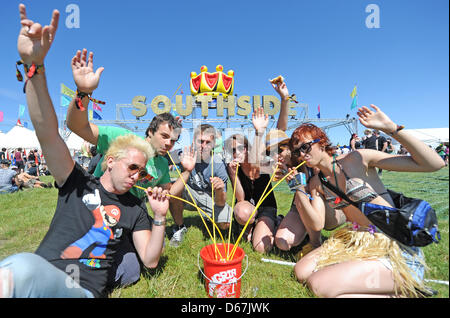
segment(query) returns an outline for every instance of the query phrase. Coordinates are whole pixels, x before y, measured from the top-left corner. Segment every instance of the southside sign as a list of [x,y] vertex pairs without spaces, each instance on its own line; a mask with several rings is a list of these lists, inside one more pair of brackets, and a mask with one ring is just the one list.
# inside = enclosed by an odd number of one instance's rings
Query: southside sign
[[[272,95],[261,95],[247,96],[240,96],[236,101],[236,96],[230,94],[228,97],[220,96],[214,97],[210,95],[199,95],[195,96],[187,95],[185,104],[183,104],[183,95],[177,95],[175,104],[172,104],[170,100],[167,96],[161,95],[154,97],[150,104],[145,104],[146,100],[145,96],[137,95],[132,100],[133,107],[132,114],[136,117],[140,118],[146,115],[148,110],[148,105],[156,115],[174,110],[179,116],[189,116],[193,110],[193,102],[201,106],[201,115],[205,117],[210,116],[209,112],[213,99],[216,99],[216,105],[214,105],[217,117],[223,117],[226,108],[228,117],[239,116],[247,116],[256,108],[263,107],[265,114],[271,115],[275,115],[279,113],[281,103],[279,99]],[[295,104],[290,102],[289,105],[289,116],[296,116],[296,111],[294,110]]]

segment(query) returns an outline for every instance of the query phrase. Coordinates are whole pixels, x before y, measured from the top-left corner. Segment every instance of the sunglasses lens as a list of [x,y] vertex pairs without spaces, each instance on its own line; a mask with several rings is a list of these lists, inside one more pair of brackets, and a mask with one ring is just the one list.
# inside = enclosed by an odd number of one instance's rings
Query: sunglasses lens
[[139,173],[139,177],[140,179],[145,178],[148,174],[146,170],[141,170]]

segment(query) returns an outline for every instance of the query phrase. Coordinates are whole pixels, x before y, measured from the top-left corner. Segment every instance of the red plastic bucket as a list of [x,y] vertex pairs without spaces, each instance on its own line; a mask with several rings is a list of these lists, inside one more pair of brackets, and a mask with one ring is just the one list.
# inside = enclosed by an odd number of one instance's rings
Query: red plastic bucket
[[[201,269],[199,263],[198,266],[205,278],[205,286],[207,294],[211,298],[239,298],[240,296],[241,279],[248,267],[248,256],[247,259],[247,267],[242,275],[242,261],[245,255],[245,253],[243,249],[238,246],[232,260],[220,260],[220,254],[226,259],[228,244],[215,244],[220,252],[221,253],[215,252],[214,244],[209,245],[202,248],[199,254],[203,261],[204,267],[204,273]],[[229,254],[233,249],[234,245],[229,243]]]

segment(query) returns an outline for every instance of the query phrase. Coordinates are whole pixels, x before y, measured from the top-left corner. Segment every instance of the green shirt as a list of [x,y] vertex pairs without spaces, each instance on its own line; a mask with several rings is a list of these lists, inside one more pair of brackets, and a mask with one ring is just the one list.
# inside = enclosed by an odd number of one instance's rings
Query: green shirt
[[[163,156],[156,156],[149,159],[147,162],[146,168],[149,175],[135,184],[145,188],[170,183],[170,178],[167,158],[166,160]],[[97,146],[97,153],[105,154],[111,143],[117,137],[129,134],[135,134],[127,129],[111,126],[98,126],[99,132]],[[98,178],[104,174],[101,167],[104,158],[102,157],[100,161],[97,165],[93,175]],[[130,191],[132,194],[139,198],[145,197],[145,191],[133,187]]]

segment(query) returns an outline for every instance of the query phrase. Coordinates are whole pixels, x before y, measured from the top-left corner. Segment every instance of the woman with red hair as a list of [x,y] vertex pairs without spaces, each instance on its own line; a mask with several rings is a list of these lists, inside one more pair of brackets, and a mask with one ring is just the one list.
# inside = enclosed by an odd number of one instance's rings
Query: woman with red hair
[[313,200],[301,191],[296,191],[295,198],[303,213],[302,218],[306,225],[316,229],[323,228],[325,217],[325,205],[343,211],[349,223],[337,231],[320,247],[303,257],[295,266],[295,275],[300,282],[305,282],[318,297],[391,297],[396,296],[417,297],[426,288],[423,284],[424,263],[423,254],[418,247],[407,247],[381,233],[359,209],[342,199],[321,183],[327,181],[339,189],[355,202],[366,202],[393,207],[394,203],[376,172],[376,168],[393,171],[430,172],[441,169],[444,165],[440,157],[424,143],[410,135],[397,125],[375,105],[371,105],[372,109],[364,106],[358,109],[359,120],[365,127],[380,130],[394,138],[406,148],[411,155],[395,155],[369,149],[361,149],[337,156],[327,136],[322,129],[312,124],[303,124],[293,132],[290,142],[292,160],[299,162],[305,161],[306,166],[321,170],[310,181],[303,191],[309,192]]

